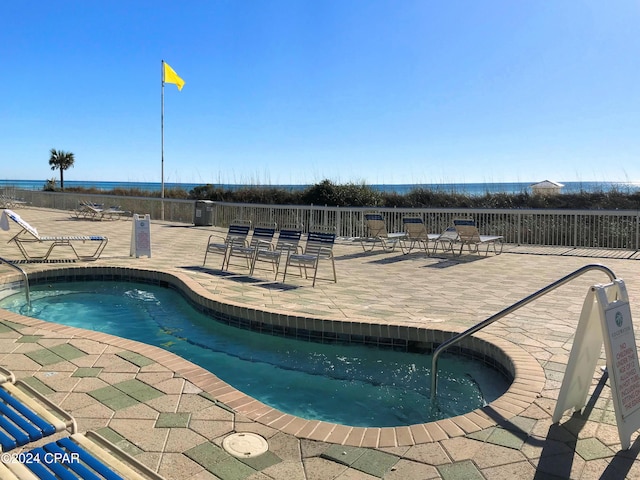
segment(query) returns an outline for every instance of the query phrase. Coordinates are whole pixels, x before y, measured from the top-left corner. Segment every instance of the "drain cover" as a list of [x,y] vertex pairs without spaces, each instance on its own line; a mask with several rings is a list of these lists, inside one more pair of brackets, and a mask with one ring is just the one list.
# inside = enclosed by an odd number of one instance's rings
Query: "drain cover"
[[249,458],[258,456],[264,453],[268,450],[268,444],[265,438],[254,433],[247,432],[245,433],[235,433],[228,436],[223,440],[222,447],[230,454],[239,458]]

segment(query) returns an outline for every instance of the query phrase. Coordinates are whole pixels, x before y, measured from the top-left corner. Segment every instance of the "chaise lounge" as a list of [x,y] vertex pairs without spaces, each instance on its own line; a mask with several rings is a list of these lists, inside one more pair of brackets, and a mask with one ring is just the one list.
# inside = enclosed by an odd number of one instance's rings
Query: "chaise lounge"
[[403,220],[406,236],[401,238],[400,243],[403,253],[407,254],[417,247],[423,249],[426,255],[430,255],[429,246],[429,242],[435,242],[441,236],[438,234],[429,234],[426,228],[426,225],[421,217],[404,217]]
[[75,419],[25,383],[16,380],[12,372],[0,367],[0,451],[6,452],[39,440],[48,436],[67,430],[71,433],[76,433],[77,427]]
[[471,253],[475,253],[480,254],[480,246],[487,245],[484,252],[485,256],[488,255],[489,249],[492,245],[495,254],[498,255],[503,251],[503,237],[492,235],[480,235],[478,229],[474,220],[470,219],[455,219],[454,224],[458,237],[458,241],[461,244],[459,254],[460,256],[465,245],[466,245]]
[[[387,229],[385,221],[383,217],[380,213],[365,213],[364,216],[369,232],[369,237],[361,238],[360,242],[364,251],[372,251],[379,242],[384,251],[391,252],[395,250],[397,244],[406,237],[406,232],[399,232],[389,233]],[[365,243],[372,243],[368,249],[365,245]]]
[[[10,209],[4,209],[0,220],[0,228],[5,231],[9,230],[9,219],[18,224],[21,228],[20,232],[11,238],[9,242],[15,242],[20,251],[26,260],[35,261],[44,261],[48,260],[54,248],[59,247],[69,247],[73,252],[75,256],[78,260],[97,260],[106,246],[108,241],[108,237],[95,235],[86,236],[82,235],[72,236],[41,236],[35,228]],[[77,252],[76,243],[84,243],[88,242],[97,242],[97,248],[88,254]],[[35,253],[33,246],[44,246],[46,249],[45,253],[43,248],[39,248],[39,253]]]
[[90,431],[83,434],[78,433],[57,440],[12,457],[3,457],[0,466],[0,478],[7,480],[70,479],[143,480],[164,480],[162,476],[156,473],[122,450],[96,433]]

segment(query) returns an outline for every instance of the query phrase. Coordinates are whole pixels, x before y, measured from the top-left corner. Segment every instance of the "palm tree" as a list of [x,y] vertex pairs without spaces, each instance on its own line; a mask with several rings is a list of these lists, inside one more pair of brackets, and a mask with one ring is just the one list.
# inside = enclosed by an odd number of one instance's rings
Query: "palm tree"
[[61,190],[64,190],[64,184],[63,171],[73,166],[75,158],[73,153],[59,150],[52,148],[50,151],[50,155],[49,164],[52,170],[60,169],[60,180]]

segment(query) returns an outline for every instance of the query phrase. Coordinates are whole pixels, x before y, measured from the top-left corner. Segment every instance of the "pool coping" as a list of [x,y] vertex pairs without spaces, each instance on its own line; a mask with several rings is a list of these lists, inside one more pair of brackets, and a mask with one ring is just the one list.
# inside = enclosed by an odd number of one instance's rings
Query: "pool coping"
[[[205,369],[161,348],[103,333],[60,325],[5,311],[7,320],[34,327],[44,327],[50,330],[106,343],[143,355],[174,371],[227,407],[251,420],[299,438],[358,447],[378,448],[419,445],[467,435],[495,426],[504,425],[530,407],[542,391],[546,381],[543,368],[531,354],[509,341],[484,332],[477,332],[469,341],[484,345],[491,345],[501,352],[513,373],[513,381],[506,393],[485,407],[454,417],[427,423],[395,427],[354,427],[315,420],[308,420],[285,413],[266,405],[236,389]],[[112,266],[71,266],[30,272],[30,278],[58,280],[62,277],[70,280],[79,276],[120,276],[157,283],[168,283],[177,288],[192,302],[231,318],[243,318],[249,321],[311,331],[328,332],[367,338],[403,338],[408,341],[431,342],[439,340],[429,337],[428,332],[441,332],[443,342],[453,333],[462,332],[462,328],[450,327],[446,330],[437,330],[392,323],[382,324],[364,316],[347,321],[327,317],[294,315],[273,309],[259,309],[234,302],[221,302],[197,282],[186,275],[161,270]],[[15,283],[20,277],[16,274],[2,276],[0,284]]]

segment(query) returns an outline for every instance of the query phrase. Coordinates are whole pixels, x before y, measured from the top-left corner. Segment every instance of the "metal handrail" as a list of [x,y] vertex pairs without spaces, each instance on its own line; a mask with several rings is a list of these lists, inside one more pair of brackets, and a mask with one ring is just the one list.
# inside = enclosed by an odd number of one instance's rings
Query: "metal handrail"
[[20,267],[16,265],[1,257],[0,258],[0,263],[3,263],[19,271],[22,275],[24,279],[25,287],[26,298],[27,308],[29,309],[31,308],[29,283],[27,273]]
[[616,279],[616,275],[612,270],[605,266],[600,264],[588,264],[554,282],[517,302],[470,328],[439,345],[433,352],[431,375],[431,400],[434,401],[436,397],[438,372],[437,367],[438,358],[443,351],[459,341],[480,330],[518,309],[575,278],[591,270],[600,270],[606,273],[612,281]]

